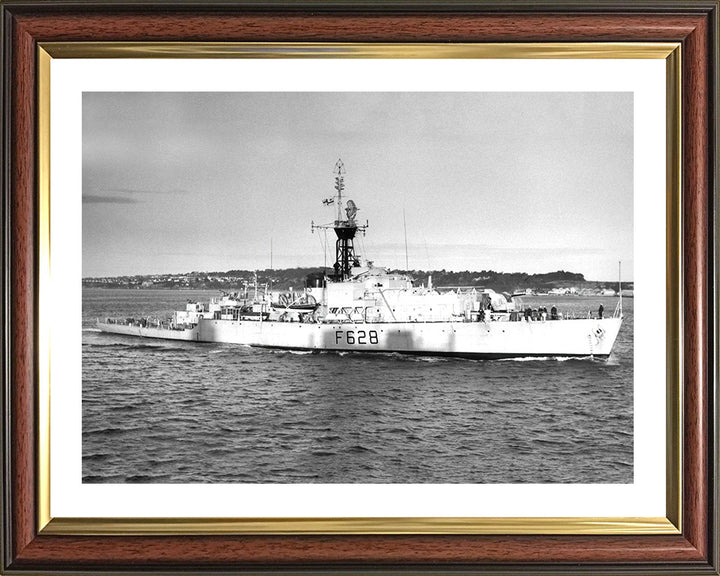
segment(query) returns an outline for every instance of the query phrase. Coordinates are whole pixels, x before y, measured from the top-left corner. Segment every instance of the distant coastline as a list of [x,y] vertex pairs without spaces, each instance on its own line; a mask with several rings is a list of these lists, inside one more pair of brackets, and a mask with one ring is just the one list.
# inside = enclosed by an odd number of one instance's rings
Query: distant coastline
[[[512,294],[522,293],[537,295],[618,296],[618,280],[594,281],[586,280],[582,274],[562,270],[543,274],[507,273],[486,270],[480,271],[412,270],[408,272],[415,280],[416,284],[427,283],[428,276],[432,276],[433,285],[438,288],[468,287],[487,288]],[[298,290],[304,288],[306,275],[324,269],[321,267],[269,269],[255,271],[245,270],[231,270],[224,272],[193,272],[173,274],[157,274],[82,278],[82,288],[147,289],[160,289],[191,290],[212,289],[234,291],[255,282],[255,274],[259,285],[267,284],[280,290]],[[632,297],[635,284],[631,281],[622,283],[623,296]],[[393,272],[406,273],[406,271],[394,270]]]

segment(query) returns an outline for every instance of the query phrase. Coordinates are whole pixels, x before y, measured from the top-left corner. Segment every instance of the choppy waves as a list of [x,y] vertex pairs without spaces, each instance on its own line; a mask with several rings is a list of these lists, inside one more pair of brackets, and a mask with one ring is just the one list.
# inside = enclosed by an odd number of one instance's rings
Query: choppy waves
[[[610,361],[570,358],[483,361],[386,354],[295,353],[222,344],[152,341],[83,330],[83,482],[166,483],[174,482],[323,483],[515,483],[535,482],[624,483],[633,481],[632,317],[630,312]],[[121,300],[111,301],[112,290],[84,298],[87,317],[113,315]],[[149,309],[159,309],[162,303],[143,293]]]

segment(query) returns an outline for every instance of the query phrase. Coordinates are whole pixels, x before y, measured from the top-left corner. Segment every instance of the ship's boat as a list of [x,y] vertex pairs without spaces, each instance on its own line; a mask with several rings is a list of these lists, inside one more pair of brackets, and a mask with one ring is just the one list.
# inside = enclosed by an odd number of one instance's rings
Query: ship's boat
[[358,224],[356,220],[358,209],[353,200],[343,200],[345,169],[340,160],[335,167],[335,195],[322,203],[337,206],[337,218],[330,224],[312,224],[311,231],[332,229],[336,236],[336,257],[332,272],[310,273],[303,292],[278,293],[259,289],[256,276],[254,288],[243,293],[225,293],[207,303],[188,302],[185,310],[176,311],[170,319],[98,319],[97,327],[102,331],[143,337],[208,342],[238,343],[252,346],[295,350],[383,352],[490,359],[520,357],[607,357],[611,352],[622,323],[622,297],[612,317],[571,318],[556,310],[523,308],[515,297],[476,287],[434,288],[431,277],[419,285],[407,274],[393,273],[370,262],[362,262],[354,247],[355,235],[366,233],[369,224]]
[[272,301],[271,306],[277,310],[296,310],[308,312],[316,310],[319,305],[313,296],[307,293],[302,293],[298,295],[291,293],[281,293]]

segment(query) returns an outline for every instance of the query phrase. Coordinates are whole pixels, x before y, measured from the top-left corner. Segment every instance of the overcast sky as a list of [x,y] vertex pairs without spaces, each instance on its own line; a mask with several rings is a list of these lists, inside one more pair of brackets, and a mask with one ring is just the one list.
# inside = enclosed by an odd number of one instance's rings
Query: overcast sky
[[[615,280],[618,260],[623,260],[623,278],[633,279],[633,102],[631,93],[85,93],[83,97],[83,276],[269,268],[271,240],[275,268],[324,264],[323,234],[310,234],[310,222],[332,222],[335,211],[321,202],[333,193],[333,167],[340,157],[346,166],[346,193],[359,206],[358,220],[371,222],[368,234],[355,248],[378,265],[405,268],[403,217],[405,211],[410,268],[541,273],[562,269],[583,273],[588,280]],[[327,261],[331,265],[335,239],[331,237]]]

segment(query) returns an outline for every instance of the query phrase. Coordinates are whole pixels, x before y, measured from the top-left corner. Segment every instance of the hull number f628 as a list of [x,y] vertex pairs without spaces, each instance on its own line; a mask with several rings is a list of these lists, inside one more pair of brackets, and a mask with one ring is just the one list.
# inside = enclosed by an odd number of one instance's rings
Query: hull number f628
[[378,335],[376,330],[364,331],[365,330],[351,331],[335,330],[335,343],[338,344],[344,342],[351,345],[356,344],[364,345],[365,344],[378,344]]

